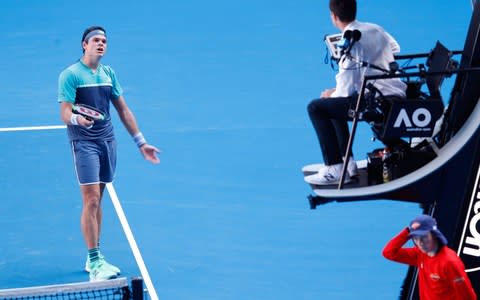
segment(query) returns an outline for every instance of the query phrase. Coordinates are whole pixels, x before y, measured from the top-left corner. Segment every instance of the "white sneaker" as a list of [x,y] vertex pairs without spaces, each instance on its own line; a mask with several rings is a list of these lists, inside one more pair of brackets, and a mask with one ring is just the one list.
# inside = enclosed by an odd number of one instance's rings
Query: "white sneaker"
[[109,269],[104,265],[102,261],[98,261],[94,263],[91,263],[89,267],[90,271],[89,276],[90,281],[99,281],[112,279],[117,278],[118,275],[113,271]]
[[[319,172],[315,174],[307,176],[303,179],[308,183],[318,185],[329,185],[338,184],[340,180],[343,164],[343,163],[327,166],[319,170]],[[351,181],[350,177],[349,172],[346,172],[344,180],[344,183],[347,183]]]
[[[116,266],[111,264],[106,261],[104,256],[101,254],[100,253],[99,261],[101,261],[104,268],[108,269],[113,272],[119,275],[121,274],[121,270],[117,267]],[[88,255],[87,256],[87,257],[85,265],[85,271],[90,273],[91,272],[90,265],[91,265],[90,262]]]
[[347,171],[350,177],[354,177],[358,176],[358,170],[356,162],[353,157],[352,155],[349,159],[349,161],[347,167]]

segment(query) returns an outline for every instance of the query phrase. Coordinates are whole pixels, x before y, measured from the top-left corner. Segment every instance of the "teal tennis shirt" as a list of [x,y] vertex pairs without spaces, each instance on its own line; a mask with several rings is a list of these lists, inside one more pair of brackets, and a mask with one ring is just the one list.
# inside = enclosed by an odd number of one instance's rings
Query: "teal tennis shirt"
[[70,140],[114,140],[113,126],[111,122],[110,111],[110,101],[115,101],[118,97],[122,95],[123,91],[112,68],[106,65],[100,64],[95,71],[91,69],[80,60],[66,69],[59,74],[58,93],[58,102],[69,102],[75,104],[85,104],[94,107],[103,112],[106,116],[104,120],[95,122],[92,128],[88,129],[82,126],[67,125],[68,136]]

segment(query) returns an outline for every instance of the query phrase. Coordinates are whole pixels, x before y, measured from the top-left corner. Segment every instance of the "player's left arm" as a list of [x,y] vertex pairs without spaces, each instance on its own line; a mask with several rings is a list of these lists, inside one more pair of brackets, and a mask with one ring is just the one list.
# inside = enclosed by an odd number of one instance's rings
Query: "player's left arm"
[[464,269],[463,263],[459,261],[455,262],[452,262],[447,265],[446,269],[449,275],[449,279],[452,283],[456,291],[457,298],[465,300],[476,300],[477,298],[475,292],[467,275]]
[[112,101],[113,105],[116,109],[120,119],[125,127],[129,133],[133,138],[144,158],[149,161],[155,164],[161,162],[157,155],[161,151],[153,145],[148,144],[143,135],[140,131],[137,124],[135,116],[129,108],[123,96],[119,96],[117,99]]

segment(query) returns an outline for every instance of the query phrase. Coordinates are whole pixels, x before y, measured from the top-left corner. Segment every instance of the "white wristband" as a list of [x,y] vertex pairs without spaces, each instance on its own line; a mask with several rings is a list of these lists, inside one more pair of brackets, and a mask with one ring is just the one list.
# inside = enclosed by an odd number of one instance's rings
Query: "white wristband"
[[78,114],[73,114],[72,112],[70,120],[71,125],[79,125],[78,120]]
[[133,139],[137,146],[137,147],[141,148],[140,147],[147,143],[142,133],[140,132],[139,132],[133,136]]

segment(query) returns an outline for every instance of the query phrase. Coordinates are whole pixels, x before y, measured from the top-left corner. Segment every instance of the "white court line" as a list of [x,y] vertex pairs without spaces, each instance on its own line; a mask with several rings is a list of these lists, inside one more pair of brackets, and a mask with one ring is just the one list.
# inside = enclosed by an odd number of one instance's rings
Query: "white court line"
[[[115,190],[111,183],[107,183],[106,186],[115,209],[134,256],[146,286],[151,299],[154,300],[159,300],[151,279],[144,262],[129,225]],[[54,125],[52,126],[41,126],[19,127],[6,127],[0,128],[0,132],[20,131],[39,130],[66,129],[66,125]]]
[[134,256],[143,278],[149,294],[152,300],[157,300],[159,299],[156,292],[142,257],[127,220],[115,190],[112,183],[107,183],[106,186],[113,204],[118,216],[125,234]]
[[62,129],[66,129],[66,125],[52,125],[50,126],[39,126],[19,127],[6,127],[0,128],[0,132],[22,131],[42,130]]

